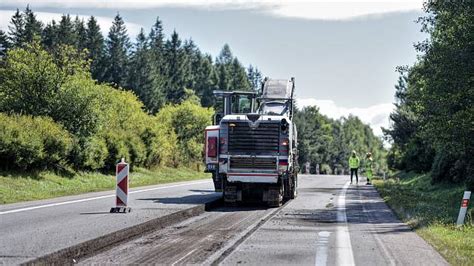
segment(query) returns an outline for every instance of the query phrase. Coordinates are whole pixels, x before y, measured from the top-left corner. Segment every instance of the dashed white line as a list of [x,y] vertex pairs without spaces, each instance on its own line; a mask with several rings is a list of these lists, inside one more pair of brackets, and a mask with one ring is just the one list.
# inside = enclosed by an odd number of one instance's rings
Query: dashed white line
[[347,182],[338,196],[337,203],[337,221],[338,221],[336,233],[336,248],[337,256],[336,260],[338,265],[355,265],[354,259],[350,237],[349,231],[347,223],[346,206],[345,204],[346,200],[346,193],[349,186],[349,182]]
[[[0,215],[15,213],[34,210],[44,208],[59,206],[64,205],[84,202],[101,199],[107,198],[116,196],[114,195],[116,194],[111,194],[107,195],[76,200],[61,202],[42,205],[29,207],[10,210],[0,212]],[[129,194],[132,194],[145,192],[149,191],[166,189],[171,188],[185,186],[200,184],[206,183],[210,181],[197,181],[199,182],[194,182],[174,185],[151,188],[146,189],[136,190],[129,192]]]
[[315,266],[327,266],[328,250],[329,239],[331,232],[326,231],[322,231],[318,233],[318,238],[316,246],[316,255]]

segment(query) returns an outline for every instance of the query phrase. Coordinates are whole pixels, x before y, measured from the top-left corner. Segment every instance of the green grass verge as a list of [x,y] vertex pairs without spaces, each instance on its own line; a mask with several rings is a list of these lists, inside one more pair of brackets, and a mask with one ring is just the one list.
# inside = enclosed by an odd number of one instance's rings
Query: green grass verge
[[398,179],[389,179],[384,182],[380,180],[374,180],[374,184],[386,202],[396,213],[400,219],[407,223],[422,237],[436,249],[450,263],[454,265],[474,265],[474,227],[472,223],[472,218],[474,211],[472,207],[468,211],[467,225],[461,228],[456,228],[454,224],[457,218],[464,189],[464,185],[444,184],[431,185],[429,175],[425,174],[420,174],[405,173],[397,175]]
[[[115,188],[115,176],[92,172],[79,172],[65,176],[52,172],[24,173],[6,173],[0,172],[0,204],[14,203],[16,202],[36,200],[83,193],[110,190]],[[140,168],[136,168],[130,175],[130,186],[133,187],[166,183],[211,178],[209,174],[192,170],[188,168],[160,168],[151,170]]]

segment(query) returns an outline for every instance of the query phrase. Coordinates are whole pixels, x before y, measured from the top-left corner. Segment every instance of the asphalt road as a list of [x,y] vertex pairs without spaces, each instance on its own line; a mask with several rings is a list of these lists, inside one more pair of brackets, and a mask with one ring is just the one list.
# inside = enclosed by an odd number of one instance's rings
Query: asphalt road
[[132,209],[132,213],[122,214],[110,214],[109,210],[115,203],[115,195],[113,191],[86,194],[77,196],[65,197],[47,200],[5,205],[0,205],[0,264],[19,264],[70,246],[77,244],[157,218],[219,198],[222,194],[214,192],[211,180],[206,180],[137,188],[131,190],[129,198],[129,205]]
[[399,221],[381,199],[373,187],[364,185],[348,185],[348,176],[320,176],[300,175],[298,197],[280,208],[250,207],[221,207],[168,228],[158,230],[85,259],[79,262],[85,264],[103,263],[124,264],[138,263],[183,264],[211,264],[234,265],[238,264],[257,265],[447,265],[446,261],[429,245],[405,225]]
[[284,265],[293,264],[316,265],[447,265],[446,261],[428,244],[404,224],[399,221],[379,196],[375,189],[371,186],[361,185],[348,185],[348,176],[300,176],[299,192],[298,198],[292,201],[276,215],[262,226],[223,260],[222,264],[227,265],[241,264],[258,265]]

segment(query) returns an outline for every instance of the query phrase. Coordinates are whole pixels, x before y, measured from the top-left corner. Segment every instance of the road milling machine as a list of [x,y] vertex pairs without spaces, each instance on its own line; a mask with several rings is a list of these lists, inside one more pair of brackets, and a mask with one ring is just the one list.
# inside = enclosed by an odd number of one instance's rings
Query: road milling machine
[[260,92],[236,91],[214,91],[214,95],[221,100],[221,110],[214,115],[214,125],[207,127],[205,131],[205,153],[206,171],[212,173],[215,189],[222,192],[225,203],[254,202],[263,202],[273,207],[280,206],[284,200],[296,198],[297,192],[297,175],[298,171],[297,136],[296,126],[293,122],[295,79],[284,80],[264,78]]

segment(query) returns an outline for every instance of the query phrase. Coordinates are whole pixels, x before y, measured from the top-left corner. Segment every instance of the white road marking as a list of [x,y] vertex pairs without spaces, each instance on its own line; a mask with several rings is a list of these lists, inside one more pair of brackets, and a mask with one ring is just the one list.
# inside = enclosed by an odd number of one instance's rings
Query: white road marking
[[327,265],[328,251],[328,247],[329,239],[331,232],[326,231],[322,231],[318,233],[318,238],[316,246],[316,256],[315,265],[318,266],[325,266]]
[[[101,199],[117,196],[114,194],[110,194],[108,195],[88,198],[76,200],[61,202],[42,205],[23,208],[16,209],[0,212],[0,215],[15,213],[33,210],[44,208],[59,206],[64,205],[84,202]],[[137,190],[129,192],[129,194],[132,194],[145,192],[149,191],[166,189],[171,188],[185,186],[200,184],[204,184],[210,181],[199,181],[197,182],[196,182],[166,186]]]
[[338,265],[355,265],[348,226],[347,223],[346,207],[345,205],[347,188],[349,187],[350,182],[348,181],[344,185],[342,190],[338,196],[337,203],[337,222],[338,220],[336,235],[336,246],[337,256],[336,260]]

